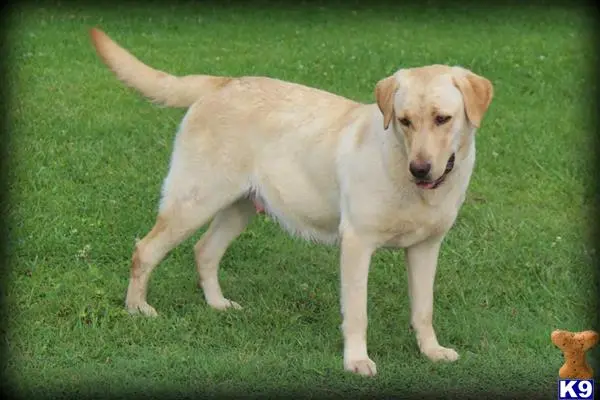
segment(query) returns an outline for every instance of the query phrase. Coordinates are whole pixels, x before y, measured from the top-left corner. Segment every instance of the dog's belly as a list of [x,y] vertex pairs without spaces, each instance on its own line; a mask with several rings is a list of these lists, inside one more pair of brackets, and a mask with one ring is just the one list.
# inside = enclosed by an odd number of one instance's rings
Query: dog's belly
[[310,179],[306,174],[294,173],[290,175],[282,173],[281,171],[264,175],[254,180],[252,193],[264,206],[265,212],[277,220],[283,228],[293,235],[309,240],[332,244],[338,240],[339,234],[340,214],[338,193],[335,185],[328,185],[318,179]]
[[314,241],[330,244],[336,243],[339,237],[339,213],[330,212],[314,207],[312,212],[306,207],[297,207],[288,203],[283,202],[273,201],[267,196],[262,195],[258,197],[263,204],[266,213],[276,219],[284,229],[294,236],[298,236],[304,239]]

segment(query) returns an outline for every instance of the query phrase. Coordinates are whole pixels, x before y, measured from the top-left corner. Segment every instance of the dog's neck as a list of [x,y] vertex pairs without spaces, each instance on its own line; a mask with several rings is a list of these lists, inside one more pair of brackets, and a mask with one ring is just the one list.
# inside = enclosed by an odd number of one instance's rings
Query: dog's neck
[[471,127],[462,132],[459,142],[458,148],[456,152],[456,158],[461,161],[464,160],[471,155],[472,152],[474,152],[474,145],[476,129],[477,128]]

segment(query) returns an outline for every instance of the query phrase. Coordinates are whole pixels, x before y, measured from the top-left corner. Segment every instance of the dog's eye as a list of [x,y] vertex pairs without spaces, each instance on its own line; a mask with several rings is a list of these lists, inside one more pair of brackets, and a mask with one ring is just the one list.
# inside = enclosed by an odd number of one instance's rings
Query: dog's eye
[[411,125],[411,121],[407,118],[400,118],[399,121],[403,126],[408,127]]
[[442,125],[448,122],[451,118],[451,116],[447,116],[439,115],[435,117],[435,123],[438,125]]

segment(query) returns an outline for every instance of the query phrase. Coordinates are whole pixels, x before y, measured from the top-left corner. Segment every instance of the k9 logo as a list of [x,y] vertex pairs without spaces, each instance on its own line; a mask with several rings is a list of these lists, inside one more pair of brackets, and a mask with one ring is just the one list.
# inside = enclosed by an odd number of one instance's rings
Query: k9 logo
[[558,380],[558,400],[579,400],[583,399],[588,400],[594,400],[594,380],[576,380],[566,379],[564,380]]

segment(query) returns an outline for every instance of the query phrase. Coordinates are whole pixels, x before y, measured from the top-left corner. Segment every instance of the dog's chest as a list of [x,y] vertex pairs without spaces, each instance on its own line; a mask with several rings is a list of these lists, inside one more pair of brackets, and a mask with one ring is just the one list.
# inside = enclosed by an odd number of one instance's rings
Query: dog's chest
[[363,200],[352,208],[352,219],[364,232],[368,232],[380,246],[406,248],[433,236],[442,236],[448,232],[454,223],[464,198],[464,190],[458,186],[448,186],[433,195],[433,191],[428,197],[411,190],[398,193],[387,192],[385,196],[380,196],[378,202],[371,202],[369,207]]
[[430,237],[444,235],[452,226],[456,218],[458,209],[446,203],[439,206],[432,206],[424,204],[416,204],[404,209],[386,213],[386,219],[379,219],[379,227],[378,232],[381,241],[385,247],[394,247],[405,248],[417,243]]

